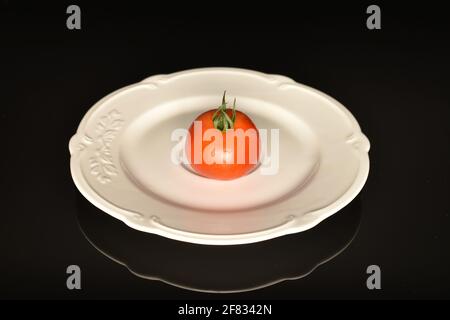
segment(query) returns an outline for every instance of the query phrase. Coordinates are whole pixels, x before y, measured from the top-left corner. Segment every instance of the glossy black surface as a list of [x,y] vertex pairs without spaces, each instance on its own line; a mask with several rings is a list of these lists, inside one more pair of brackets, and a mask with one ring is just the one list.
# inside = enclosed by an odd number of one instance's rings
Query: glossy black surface
[[[171,11],[128,4],[97,6],[82,4],[82,30],[77,32],[65,29],[66,4],[27,6],[1,0],[0,31],[1,78],[0,122],[1,143],[0,298],[287,298],[450,298],[450,212],[448,201],[450,186],[450,125],[448,20],[444,9],[434,5],[382,6],[382,31],[368,31],[365,26],[365,5],[303,7],[294,14],[288,8],[238,16],[234,7],[222,17],[209,14],[176,16]],[[80,196],[70,177],[68,142],[85,112],[98,100],[112,91],[151,75],[207,66],[231,66],[282,74],[323,91],[340,101],[353,113],[371,142],[371,171],[366,185],[355,203],[360,209],[359,229],[355,238],[343,252],[305,277],[254,291],[221,295],[196,292],[137,277],[124,267],[102,254],[87,241],[82,231],[100,238],[92,240],[115,257],[127,259],[129,241],[150,240],[134,252],[133,263],[153,272],[168,272],[174,281],[187,285],[212,285],[206,278],[194,278],[201,260],[213,269],[209,275],[225,273],[229,280],[250,274],[255,260],[249,261],[244,247],[235,256],[226,250],[213,261],[205,261],[205,252],[214,256],[217,252],[135,232],[99,212]],[[265,280],[280,268],[288,268],[291,275],[308,268],[300,251],[290,256],[295,247],[315,253],[315,248],[326,248],[327,239],[345,242],[350,233],[345,225],[330,219],[309,234],[292,236],[257,245],[255,251],[272,259],[267,266],[261,256],[253,276]],[[382,291],[369,291],[366,287],[366,267],[372,264],[380,265],[382,272]],[[66,266],[78,264],[82,271],[82,291],[69,291],[66,287]],[[256,282],[246,277],[242,282],[228,283],[230,287],[249,287]],[[347,209],[332,219],[353,219],[356,212]],[[161,258],[152,265],[145,255],[146,248]],[[279,245],[280,251],[265,253],[263,248]],[[304,245],[303,237],[312,237],[315,247]],[[316,233],[329,233],[329,237],[314,239]],[[226,257],[227,261],[217,268],[213,265]],[[285,261],[286,255],[296,260],[289,264]],[[324,257],[331,250],[316,253]]]
[[206,292],[239,292],[259,289],[289,279],[299,279],[308,275],[321,265],[331,261],[348,247],[358,231],[361,215],[361,205],[359,197],[338,213],[315,228],[304,232],[257,243],[231,246],[219,246],[199,245],[175,241],[158,236],[136,231],[91,205],[80,194],[77,205],[77,216],[81,231],[96,249],[112,260],[126,266],[136,275],[146,279],[163,281],[184,289]]

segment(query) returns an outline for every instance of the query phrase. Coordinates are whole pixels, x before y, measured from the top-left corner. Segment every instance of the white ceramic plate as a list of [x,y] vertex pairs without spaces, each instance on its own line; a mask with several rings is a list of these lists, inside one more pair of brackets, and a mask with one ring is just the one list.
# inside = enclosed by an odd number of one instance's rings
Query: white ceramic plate
[[[256,242],[311,228],[349,203],[361,190],[367,178],[369,169],[369,142],[351,113],[337,101],[321,92],[295,82],[287,77],[231,68],[204,68],[151,77],[112,93],[98,102],[87,112],[69,143],[72,177],[80,192],[94,205],[133,228],[178,240],[203,244],[225,245]],[[273,140],[268,139],[267,151],[262,157],[264,165],[245,177],[230,181],[219,181],[201,177],[172,162],[171,157],[177,142],[172,140],[172,132],[179,128],[188,128],[197,115],[220,104],[222,91],[227,89],[228,97],[237,98],[238,109],[249,115],[258,128],[279,130],[279,166],[276,174],[261,174],[275,160],[270,150],[275,150]]]

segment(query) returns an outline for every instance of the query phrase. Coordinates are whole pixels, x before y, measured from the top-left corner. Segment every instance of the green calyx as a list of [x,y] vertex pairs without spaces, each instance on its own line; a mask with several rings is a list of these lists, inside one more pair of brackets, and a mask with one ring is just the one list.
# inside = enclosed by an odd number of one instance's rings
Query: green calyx
[[226,113],[227,107],[227,103],[225,99],[226,93],[226,91],[224,91],[222,102],[221,106],[217,109],[212,118],[213,122],[215,128],[221,131],[225,131],[228,129],[233,129],[236,117],[236,109],[235,111],[236,103],[236,99],[234,99],[233,107],[232,111],[232,115],[231,117]]

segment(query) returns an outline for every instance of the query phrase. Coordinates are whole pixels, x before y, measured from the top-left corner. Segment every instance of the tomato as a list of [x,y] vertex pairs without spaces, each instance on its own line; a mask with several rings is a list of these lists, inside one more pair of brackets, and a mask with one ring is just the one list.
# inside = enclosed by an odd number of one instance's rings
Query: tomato
[[198,116],[189,128],[189,134],[186,141],[186,156],[193,170],[202,176],[209,178],[223,180],[229,180],[238,178],[248,174],[258,165],[260,148],[259,134],[255,125],[247,115],[235,109],[236,99],[234,102],[233,109],[227,109],[227,105],[224,92],[222,104],[218,109],[206,111]]

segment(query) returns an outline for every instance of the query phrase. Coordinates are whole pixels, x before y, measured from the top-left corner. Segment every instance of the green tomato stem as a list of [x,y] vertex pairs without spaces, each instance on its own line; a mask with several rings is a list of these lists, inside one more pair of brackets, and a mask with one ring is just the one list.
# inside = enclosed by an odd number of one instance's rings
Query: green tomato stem
[[218,108],[213,115],[212,119],[213,121],[214,127],[222,132],[227,130],[228,129],[233,129],[236,117],[236,99],[234,99],[233,107],[232,111],[232,115],[231,119],[230,116],[226,113],[227,109],[226,96],[226,92],[225,90],[223,96],[222,100],[222,104]]

